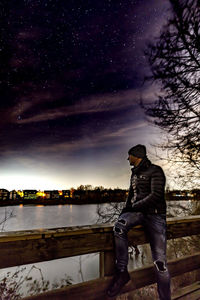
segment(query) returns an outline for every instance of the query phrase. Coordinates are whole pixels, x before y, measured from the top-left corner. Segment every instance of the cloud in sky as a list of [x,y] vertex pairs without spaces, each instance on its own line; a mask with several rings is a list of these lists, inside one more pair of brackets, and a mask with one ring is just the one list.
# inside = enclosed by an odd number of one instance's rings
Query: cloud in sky
[[[4,29],[7,34],[4,39],[4,68],[0,75],[6,87],[4,91],[0,105],[1,116],[0,121],[0,162],[2,170],[27,175],[37,169],[41,176],[43,170],[47,170],[47,174],[59,169],[62,174],[59,178],[71,178],[75,179],[80,170],[87,179],[109,184],[111,176],[114,184],[115,176],[110,175],[119,171],[118,182],[125,177],[124,158],[129,147],[136,143],[149,144],[156,135],[154,128],[147,123],[144,111],[140,108],[139,103],[141,97],[149,104],[155,99],[156,86],[150,85],[142,85],[144,76],[148,74],[149,70],[144,53],[147,41],[152,39],[159,31],[167,17],[166,12],[168,4],[157,0],[143,1],[109,1],[105,0],[97,1],[24,1],[17,3],[8,3],[9,14],[5,16],[5,24]],[[65,166],[70,170],[69,174],[64,170]],[[96,169],[96,180],[94,175]],[[79,181],[81,185],[81,175]]]
[[[44,153],[63,152],[67,151],[69,153],[79,149],[85,149],[108,147],[119,147],[129,140],[134,133],[135,129],[140,128],[146,129],[148,125],[144,115],[144,111],[140,108],[139,103],[141,97],[148,103],[154,100],[155,94],[155,88],[151,85],[146,87],[113,93],[108,93],[100,95],[94,95],[75,101],[72,105],[58,106],[52,109],[47,108],[40,112],[41,104],[56,101],[56,99],[52,100],[50,92],[42,92],[32,96],[33,101],[28,101],[24,98],[17,104],[21,106],[21,113],[25,115],[30,110],[33,114],[24,118],[17,119],[18,112],[16,107],[8,110],[12,117],[7,119],[10,125],[9,127],[5,126],[5,133],[4,143],[1,144],[0,149],[7,155],[18,153],[22,151],[28,152]],[[18,127],[13,127],[11,123],[16,124]]]
[[[52,94],[51,90],[49,91],[43,91],[34,95],[30,95],[30,99],[20,99],[18,105],[12,109],[10,121],[13,120],[14,123],[23,124],[29,123],[40,122],[57,119],[70,116],[84,114],[89,114],[107,111],[111,112],[117,110],[127,109],[131,109],[138,106],[139,102],[142,97],[145,103],[151,102],[155,100],[156,87],[151,84],[151,85],[144,88],[133,89],[125,91],[121,91],[114,93],[109,93],[98,95],[93,95],[76,101],[72,104],[54,108],[55,109],[48,109],[48,107],[41,112],[39,108],[44,102],[51,102],[55,101],[61,97],[61,92]],[[34,115],[26,117],[26,113],[26,112],[30,110],[33,109]],[[19,106],[20,108],[20,118],[16,118],[19,114]],[[34,107],[38,107],[38,110],[36,109],[34,112]],[[23,119],[23,114],[25,114],[25,116]]]
[[[119,110],[132,107],[136,105],[139,99],[139,91],[135,89],[133,90],[129,90],[124,92],[124,91],[113,94],[94,95],[87,98],[80,99],[73,104],[62,107],[57,107],[54,109],[47,109],[43,112],[36,113],[36,115],[22,119],[17,120],[15,117],[17,124],[22,124],[34,122],[39,122],[46,121],[50,119],[56,119],[69,116],[83,114],[88,114],[109,111]],[[29,101],[31,102],[20,103],[23,108],[22,114],[27,112],[25,111],[31,108],[31,106],[36,105],[35,101]],[[44,101],[48,101],[50,94],[48,93],[38,101],[39,105]]]
[[34,188],[46,189],[51,188],[57,188],[64,189],[72,186],[76,187],[81,184],[91,184],[95,186],[102,185],[106,187],[120,187],[127,188],[129,184],[130,168],[126,160],[128,149],[133,145],[137,143],[143,143],[147,145],[147,149],[152,151],[150,144],[156,137],[156,132],[151,131],[151,136],[148,131],[144,130],[148,125],[142,120],[133,126],[125,127],[110,133],[109,128],[96,136],[89,137],[83,137],[73,142],[63,142],[59,144],[42,145],[37,147],[32,147],[29,152],[25,151],[21,152],[14,151],[8,155],[9,161],[5,158],[5,164],[1,163],[1,174],[4,174],[1,181],[4,187],[10,189],[14,186],[16,188],[30,188],[31,183],[34,183]]

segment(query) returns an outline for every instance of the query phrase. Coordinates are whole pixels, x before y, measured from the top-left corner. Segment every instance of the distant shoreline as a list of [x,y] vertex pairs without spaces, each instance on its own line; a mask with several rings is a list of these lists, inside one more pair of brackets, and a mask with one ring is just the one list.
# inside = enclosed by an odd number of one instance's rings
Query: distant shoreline
[[32,206],[43,205],[45,206],[50,205],[63,205],[67,204],[71,205],[75,205],[94,204],[98,204],[107,203],[107,204],[115,202],[125,202],[124,200],[120,201],[113,200],[104,199],[97,201],[91,200],[69,199],[52,199],[45,200],[29,200],[23,201],[17,200],[19,201],[9,200],[3,201],[0,203],[0,207],[10,206],[23,205],[24,206],[28,205]]
[[[104,204],[115,203],[125,203],[125,201],[123,198],[120,202],[120,200],[113,200],[103,199],[96,201],[94,199],[90,200],[90,199],[85,200],[77,199],[53,199],[43,200],[39,199],[41,200],[28,200],[24,201],[20,200],[17,201],[13,200],[7,200],[3,201],[0,203],[0,207],[13,206],[19,205],[28,206],[35,206],[40,205],[45,206],[52,205],[75,205],[94,204],[101,204],[106,203]],[[198,201],[198,199],[192,199],[186,198],[184,199],[181,198],[177,199],[166,199],[166,202],[177,201],[187,201],[191,200],[194,201]]]

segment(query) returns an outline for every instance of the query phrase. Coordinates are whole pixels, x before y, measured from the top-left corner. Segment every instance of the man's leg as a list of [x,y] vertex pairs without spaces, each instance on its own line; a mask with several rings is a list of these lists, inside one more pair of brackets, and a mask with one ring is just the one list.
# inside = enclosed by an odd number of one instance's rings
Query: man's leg
[[116,272],[114,276],[111,284],[109,288],[108,289],[107,294],[112,297],[118,294],[123,286],[130,280],[130,277],[127,270],[128,260],[128,239],[127,234],[130,228],[143,223],[144,218],[142,213],[132,212],[126,212],[121,215],[116,223],[114,227],[115,247],[116,268]]
[[145,221],[145,227],[148,233],[150,239],[150,243],[152,254],[153,261],[155,266],[156,273],[159,298],[161,300],[170,300],[171,298],[170,283],[170,276],[167,265],[166,260],[166,220],[164,215],[147,215],[147,219]]

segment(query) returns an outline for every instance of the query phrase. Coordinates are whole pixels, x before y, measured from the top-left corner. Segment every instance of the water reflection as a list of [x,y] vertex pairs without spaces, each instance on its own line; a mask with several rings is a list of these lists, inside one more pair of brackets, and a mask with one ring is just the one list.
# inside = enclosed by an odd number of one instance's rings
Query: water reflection
[[[71,205],[43,206],[45,205],[30,206],[25,206],[21,205],[13,207],[0,207],[0,220],[2,220],[6,212],[13,211],[15,217],[7,220],[4,227],[4,231],[25,230],[43,228],[51,228],[71,226],[89,225],[98,223],[109,222],[114,220],[113,216],[117,217],[122,205],[124,204],[119,204],[83,205]],[[98,254],[93,254],[91,255],[78,256],[71,258],[61,259],[56,261],[39,263],[34,265],[39,266],[42,270],[44,277],[52,282],[56,279],[64,278],[65,274],[71,276],[74,283],[98,277],[99,271],[98,267],[99,265]],[[193,213],[199,209],[199,204],[192,201],[172,201],[167,203],[168,212],[168,216],[184,216]],[[134,250],[136,249],[130,249],[129,270],[143,266],[152,262],[149,245],[138,246],[139,253]],[[181,242],[173,241],[173,244],[169,241],[168,248],[169,256],[173,257],[175,254],[174,249],[184,244]],[[7,272],[5,268],[4,270],[1,270],[1,277]],[[192,247],[187,247],[189,252]]]

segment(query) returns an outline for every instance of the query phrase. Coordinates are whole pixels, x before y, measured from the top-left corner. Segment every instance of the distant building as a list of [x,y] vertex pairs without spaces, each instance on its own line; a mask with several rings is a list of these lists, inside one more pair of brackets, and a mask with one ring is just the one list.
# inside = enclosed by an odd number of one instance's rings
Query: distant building
[[0,201],[7,201],[9,198],[9,191],[5,189],[0,189]]

